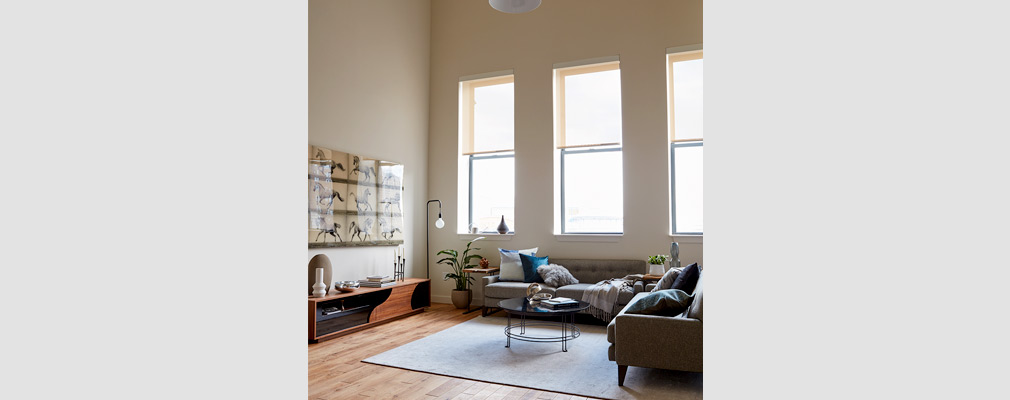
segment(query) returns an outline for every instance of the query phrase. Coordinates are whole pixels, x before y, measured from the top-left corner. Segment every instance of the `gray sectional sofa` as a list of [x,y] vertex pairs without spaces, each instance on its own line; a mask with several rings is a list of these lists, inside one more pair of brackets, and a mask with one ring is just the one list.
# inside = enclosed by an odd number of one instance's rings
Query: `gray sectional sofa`
[[[607,330],[607,339],[611,344],[608,350],[609,359],[616,362],[618,366],[618,384],[622,385],[629,366],[634,366],[696,372],[702,372],[703,362],[702,339],[703,335],[702,322],[702,301],[704,272],[702,272],[693,293],[694,297],[689,307],[684,313],[672,317],[668,316],[633,314],[625,313],[627,306],[609,323]],[[636,301],[649,293],[637,293],[629,303]]]
[[[550,287],[541,282],[542,292],[551,294],[555,297],[567,297],[575,299],[582,299],[583,292],[590,286],[606,279],[619,278],[632,274],[644,274],[647,270],[646,260],[615,260],[550,258],[548,262],[564,266],[577,279],[579,283],[558,288]],[[485,317],[495,310],[499,301],[506,299],[526,296],[526,290],[531,283],[505,281],[501,281],[497,275],[483,277],[481,282],[484,299],[482,313]],[[618,308],[622,308],[631,301],[635,294],[646,290],[640,281],[635,284],[634,292],[620,292],[618,299]]]

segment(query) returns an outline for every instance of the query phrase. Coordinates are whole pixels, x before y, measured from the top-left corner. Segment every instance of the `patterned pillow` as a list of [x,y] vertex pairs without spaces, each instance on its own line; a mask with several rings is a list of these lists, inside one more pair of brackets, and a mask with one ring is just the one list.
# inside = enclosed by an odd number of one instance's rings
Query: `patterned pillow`
[[546,285],[556,288],[578,283],[580,282],[563,266],[555,264],[550,264],[548,265],[539,267],[537,271]]
[[538,247],[529,249],[517,250],[499,249],[501,261],[499,265],[500,269],[499,276],[499,281],[515,281],[522,282],[525,278],[519,254],[535,255],[538,250]]
[[660,290],[670,289],[682,270],[680,269],[670,268],[663,276],[653,288],[650,292],[656,292]]

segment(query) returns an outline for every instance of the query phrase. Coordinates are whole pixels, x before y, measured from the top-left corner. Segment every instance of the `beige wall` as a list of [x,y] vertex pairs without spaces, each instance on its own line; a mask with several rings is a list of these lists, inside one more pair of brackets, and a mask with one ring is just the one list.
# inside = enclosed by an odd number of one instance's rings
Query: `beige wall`
[[[432,231],[432,250],[464,247],[466,239],[456,235],[457,220],[457,195],[457,136],[458,78],[462,76],[511,69],[515,71],[516,226],[519,230],[511,241],[483,241],[481,251],[495,266],[498,262],[496,247],[517,248],[540,247],[539,255],[615,259],[642,259],[651,254],[668,253],[669,245],[668,143],[666,120],[665,48],[702,43],[702,4],[701,0],[612,1],[590,0],[549,0],[531,13],[513,15],[497,12],[484,1],[434,0],[431,5],[431,53],[428,197],[443,200],[446,229]],[[616,242],[561,242],[553,235],[552,64],[613,55],[620,55],[622,75],[625,216],[625,235]],[[433,301],[447,301],[453,285],[438,278],[448,267],[433,267]],[[681,244],[681,259],[685,264],[702,260],[702,244]]]
[[[309,0],[309,143],[342,151],[403,163],[405,167],[404,192],[406,255],[408,259],[406,270],[407,276],[424,277],[424,206],[427,184],[428,102],[430,23],[430,3],[426,1],[383,0],[351,1]],[[333,265],[334,280],[356,280],[373,273],[392,274],[392,247],[357,247],[307,251],[309,258],[320,253],[327,254]]]

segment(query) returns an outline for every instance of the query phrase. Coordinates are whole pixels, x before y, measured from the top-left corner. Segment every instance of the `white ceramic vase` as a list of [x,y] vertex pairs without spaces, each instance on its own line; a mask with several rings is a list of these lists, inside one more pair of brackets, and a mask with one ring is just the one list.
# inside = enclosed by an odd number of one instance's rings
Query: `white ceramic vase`
[[313,297],[324,297],[326,294],[326,288],[327,284],[323,283],[324,277],[324,268],[316,268],[316,282],[313,286]]
[[665,271],[664,270],[664,265],[662,264],[649,264],[649,270],[648,274],[651,275],[663,275]]

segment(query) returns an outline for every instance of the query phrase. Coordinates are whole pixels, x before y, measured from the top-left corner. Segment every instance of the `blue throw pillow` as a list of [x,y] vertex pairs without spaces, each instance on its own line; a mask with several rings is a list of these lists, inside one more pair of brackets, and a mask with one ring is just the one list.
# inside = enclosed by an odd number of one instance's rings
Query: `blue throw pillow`
[[540,266],[544,266],[548,265],[548,256],[540,257],[532,256],[520,253],[520,257],[524,275],[524,283],[544,282],[537,270]]
[[666,289],[657,291],[643,297],[631,304],[623,311],[627,314],[641,314],[654,315],[675,316],[680,314],[687,310],[693,300],[692,296],[681,290],[677,289]]

